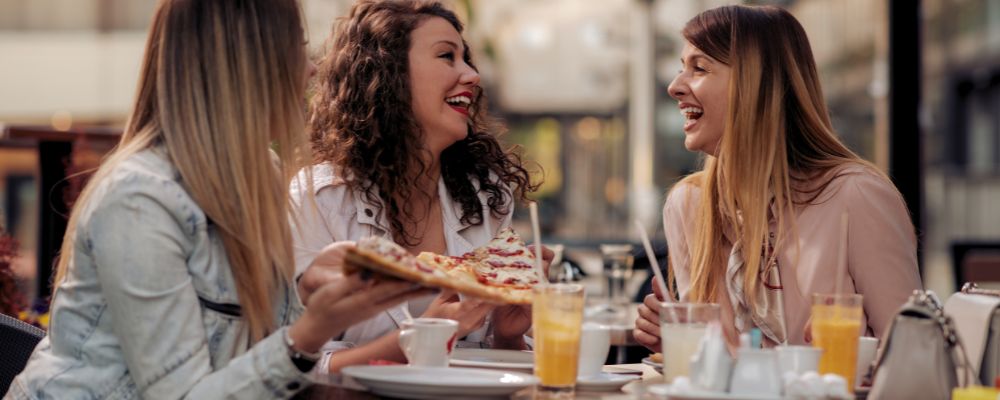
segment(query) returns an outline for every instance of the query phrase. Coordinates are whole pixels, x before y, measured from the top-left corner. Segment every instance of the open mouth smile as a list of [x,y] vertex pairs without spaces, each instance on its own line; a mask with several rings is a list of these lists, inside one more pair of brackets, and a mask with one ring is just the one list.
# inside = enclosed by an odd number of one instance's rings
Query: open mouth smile
[[469,116],[469,108],[472,102],[472,93],[468,92],[463,92],[454,96],[448,97],[444,100],[452,109],[466,116]]

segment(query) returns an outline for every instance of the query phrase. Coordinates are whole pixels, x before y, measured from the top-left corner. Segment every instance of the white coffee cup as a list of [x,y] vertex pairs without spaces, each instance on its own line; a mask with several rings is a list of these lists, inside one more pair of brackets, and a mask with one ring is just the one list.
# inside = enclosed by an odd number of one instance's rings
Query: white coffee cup
[[775,396],[780,395],[782,388],[781,378],[778,373],[777,355],[773,349],[762,349],[740,348],[738,352],[736,364],[731,377],[730,390],[734,394],[745,395]]
[[863,379],[868,373],[875,358],[879,342],[879,338],[861,336],[859,340],[857,355],[856,378],[854,381],[856,386],[860,387],[862,385]]
[[406,357],[410,366],[447,367],[449,362],[451,352],[454,346],[458,327],[458,322],[454,320],[435,318],[418,318],[408,321],[404,321],[398,339],[399,345]]
[[781,373],[793,372],[797,375],[807,372],[817,372],[819,361],[823,350],[819,348],[809,346],[793,345],[786,345],[784,346],[777,346],[776,349],[778,356],[778,362]]
[[581,330],[580,346],[577,377],[591,377],[599,375],[606,360],[609,352],[610,344],[610,330],[607,326],[591,322],[583,323]]

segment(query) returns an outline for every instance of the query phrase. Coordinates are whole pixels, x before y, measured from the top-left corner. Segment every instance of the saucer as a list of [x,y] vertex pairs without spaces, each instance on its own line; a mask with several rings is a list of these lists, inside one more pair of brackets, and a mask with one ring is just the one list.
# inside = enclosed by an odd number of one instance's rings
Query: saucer
[[595,375],[584,377],[578,377],[576,381],[576,389],[583,391],[590,391],[599,392],[618,391],[621,387],[630,382],[641,379],[640,375],[632,375],[609,373],[603,372]]
[[646,357],[641,360],[641,364],[645,364],[651,366],[658,372],[662,373],[663,365],[664,364],[653,361],[650,357]]

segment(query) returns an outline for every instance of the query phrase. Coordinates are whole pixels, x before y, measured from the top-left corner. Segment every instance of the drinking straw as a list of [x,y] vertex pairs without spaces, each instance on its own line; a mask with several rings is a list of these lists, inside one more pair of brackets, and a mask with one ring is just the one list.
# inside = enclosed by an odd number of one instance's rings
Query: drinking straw
[[669,286],[667,286],[660,267],[658,263],[649,238],[647,233],[640,221],[637,219],[634,221],[640,234],[652,270],[654,274],[654,280],[663,294],[667,297],[667,302],[674,302],[674,297],[672,291]]
[[834,294],[839,296],[842,292],[846,270],[846,265],[848,261],[846,257],[848,237],[848,212],[844,210],[841,216],[841,231],[839,249],[837,263],[837,275]]
[[538,203],[532,201],[529,205],[531,221],[532,223],[533,234],[535,241],[535,266],[540,278],[540,284],[548,284],[548,278],[542,266],[542,243],[540,233],[537,204]]

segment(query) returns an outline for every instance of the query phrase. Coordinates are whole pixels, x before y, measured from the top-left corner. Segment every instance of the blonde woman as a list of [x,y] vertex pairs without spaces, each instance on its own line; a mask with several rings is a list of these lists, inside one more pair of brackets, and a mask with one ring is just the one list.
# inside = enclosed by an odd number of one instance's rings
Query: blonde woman
[[[296,243],[297,264],[303,268],[316,250],[335,240],[358,240],[370,236],[389,237],[415,254],[425,251],[458,256],[485,244],[510,223],[515,201],[535,188],[517,155],[502,149],[490,119],[471,52],[462,36],[462,25],[454,13],[437,1],[417,0],[382,1],[358,0],[330,37],[331,48],[320,64],[310,123],[317,158],[309,185],[292,185],[293,199],[315,195],[314,205],[304,201]],[[337,372],[341,367],[381,359],[406,362],[397,342],[399,324],[406,319],[406,309],[414,316],[441,317],[459,320],[459,346],[487,346],[512,349],[526,349],[524,334],[531,325],[530,307],[498,307],[446,293],[412,300],[349,329],[326,349],[332,355],[324,359],[320,369]]]
[[[687,43],[682,52],[682,69],[668,88],[686,118],[684,126],[686,149],[705,153],[704,169],[680,181],[670,192],[663,213],[670,258],[681,300],[721,304],[723,329],[730,344],[735,345],[739,334],[760,327],[767,345],[808,343],[811,294],[834,292],[838,280],[843,281],[843,290],[862,294],[868,334],[880,335],[886,330],[893,313],[921,283],[917,268],[915,236],[904,201],[888,178],[871,164],[862,160],[839,140],[831,125],[808,40],[798,21],[789,12],[774,6],[726,6],[705,11],[688,22],[682,31]],[[649,295],[641,307],[634,334],[637,340],[653,350],[660,349],[659,296]],[[842,215],[848,214],[847,238],[841,235]],[[838,276],[838,259],[846,263],[843,276]]]
[[[49,335],[37,347],[24,371],[15,379],[5,399],[56,398],[288,398],[307,385],[306,375],[315,364],[321,345],[353,324],[419,293],[406,283],[375,284],[354,279],[314,281],[300,303],[293,282],[293,260],[287,186],[304,153],[303,106],[305,84],[313,68],[306,58],[298,4],[293,0],[164,0],[159,3],[149,33],[134,109],[118,147],[110,154],[74,206],[58,266]],[[318,252],[308,269],[330,269],[341,263],[345,244],[335,243]]]

